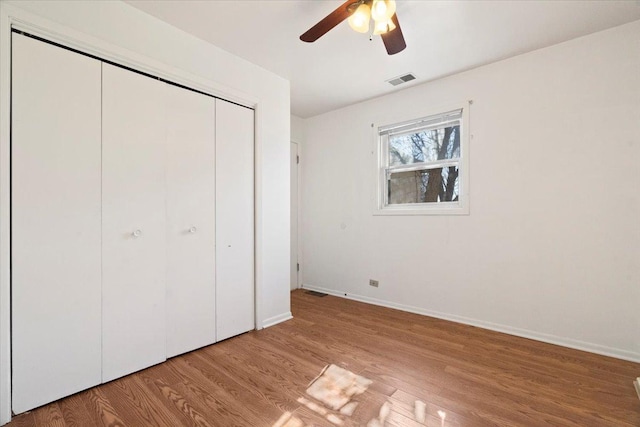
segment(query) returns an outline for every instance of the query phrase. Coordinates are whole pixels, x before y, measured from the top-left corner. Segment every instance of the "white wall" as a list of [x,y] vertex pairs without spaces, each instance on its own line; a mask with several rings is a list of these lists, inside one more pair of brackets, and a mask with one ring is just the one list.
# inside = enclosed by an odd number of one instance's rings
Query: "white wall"
[[304,141],[304,119],[294,115],[291,115],[290,119],[291,127],[291,141],[296,142],[300,144]]
[[[305,120],[303,186],[304,286],[513,333],[633,360],[640,361],[640,79],[640,21],[550,47]],[[426,110],[471,99],[470,216],[372,216],[375,174],[371,123],[391,115],[417,119]],[[368,286],[369,277],[381,281],[378,289]]]
[[290,93],[288,81],[120,2],[105,1],[93,2],[67,1],[22,1],[18,2],[2,2],[1,43],[0,53],[2,58],[0,101],[2,116],[0,131],[0,195],[0,232],[4,241],[0,243],[0,266],[1,270],[0,305],[2,313],[0,319],[0,424],[8,418],[9,365],[8,240],[8,94],[8,71],[9,17],[76,39],[87,40],[87,50],[97,43],[120,56],[166,71],[167,75],[188,75],[190,80],[214,86],[217,94],[232,100],[256,104],[256,193],[256,258],[258,326],[274,324],[290,317],[289,270],[289,209]]

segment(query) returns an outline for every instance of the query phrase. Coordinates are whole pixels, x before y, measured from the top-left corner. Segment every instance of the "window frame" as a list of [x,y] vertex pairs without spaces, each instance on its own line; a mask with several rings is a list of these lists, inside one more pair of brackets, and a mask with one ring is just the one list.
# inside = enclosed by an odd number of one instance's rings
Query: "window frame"
[[[419,115],[415,115],[413,119],[389,120],[380,121],[381,125],[372,124],[376,150],[376,191],[374,215],[469,215],[469,143],[470,135],[468,131],[469,127],[469,111],[472,101],[456,104],[441,108],[431,110]],[[395,166],[389,166],[389,134],[380,134],[380,129],[405,126],[416,123],[416,131],[421,129],[418,122],[432,120],[439,116],[443,116],[461,109],[460,124],[460,159],[445,159],[427,162],[413,163],[409,165]],[[459,190],[458,201],[452,202],[431,202],[396,204],[387,204],[388,190],[388,184],[387,173],[392,171],[405,172],[433,169],[452,165],[458,165],[459,176],[458,181]],[[433,128],[433,124],[427,124],[422,128]]]

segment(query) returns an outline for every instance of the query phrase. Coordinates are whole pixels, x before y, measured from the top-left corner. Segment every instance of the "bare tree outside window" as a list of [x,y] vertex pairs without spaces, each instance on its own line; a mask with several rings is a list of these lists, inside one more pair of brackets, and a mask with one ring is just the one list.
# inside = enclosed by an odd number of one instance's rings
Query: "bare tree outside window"
[[[445,167],[438,167],[427,169],[411,171],[400,171],[390,174],[388,181],[388,200],[390,204],[407,203],[425,203],[458,200],[458,183],[459,169],[457,165]],[[450,159],[458,159],[460,155],[460,125],[428,130],[396,136],[389,137],[389,154],[390,166],[407,165]]]
[[378,127],[378,179],[377,214],[403,215],[424,214],[468,214],[468,149],[469,139],[467,135],[468,109],[461,107],[438,114],[384,126]]

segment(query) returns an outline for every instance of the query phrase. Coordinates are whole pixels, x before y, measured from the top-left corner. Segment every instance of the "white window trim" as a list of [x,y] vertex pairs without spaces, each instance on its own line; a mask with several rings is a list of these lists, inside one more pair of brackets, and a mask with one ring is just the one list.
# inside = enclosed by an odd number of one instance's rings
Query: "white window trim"
[[[429,110],[411,117],[404,117],[404,123],[423,117],[433,116],[455,110],[462,110],[460,130],[460,157],[459,161],[442,160],[434,162],[416,163],[412,169],[418,170],[449,165],[449,163],[459,163],[459,199],[455,202],[396,204],[385,206],[384,191],[386,187],[386,174],[384,165],[388,164],[388,150],[386,146],[388,141],[388,136],[379,134],[379,128],[403,123],[402,119],[390,122],[386,121],[372,124],[375,152],[375,173],[376,185],[375,204],[372,215],[381,216],[418,215],[469,215],[470,211],[469,204],[469,177],[470,173],[469,164],[470,116],[469,111],[473,101],[465,102]],[[402,170],[408,170],[407,166],[403,166]],[[394,166],[387,169],[393,170]]]

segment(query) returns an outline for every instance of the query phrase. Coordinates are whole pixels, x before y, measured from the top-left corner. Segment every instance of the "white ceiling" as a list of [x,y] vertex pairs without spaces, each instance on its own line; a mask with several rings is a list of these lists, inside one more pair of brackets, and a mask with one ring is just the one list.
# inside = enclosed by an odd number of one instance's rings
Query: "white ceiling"
[[[397,0],[397,13],[408,47],[394,56],[387,55],[379,35],[369,41],[368,35],[353,32],[345,21],[312,44],[301,42],[299,36],[341,4],[343,0],[302,1],[294,0],[195,1],[191,0],[126,0],[133,6],[221,48],[290,80],[292,114],[305,118],[407,87],[598,31],[640,19],[640,1],[437,1]],[[394,87],[384,81],[408,72],[414,73],[418,80]]]

